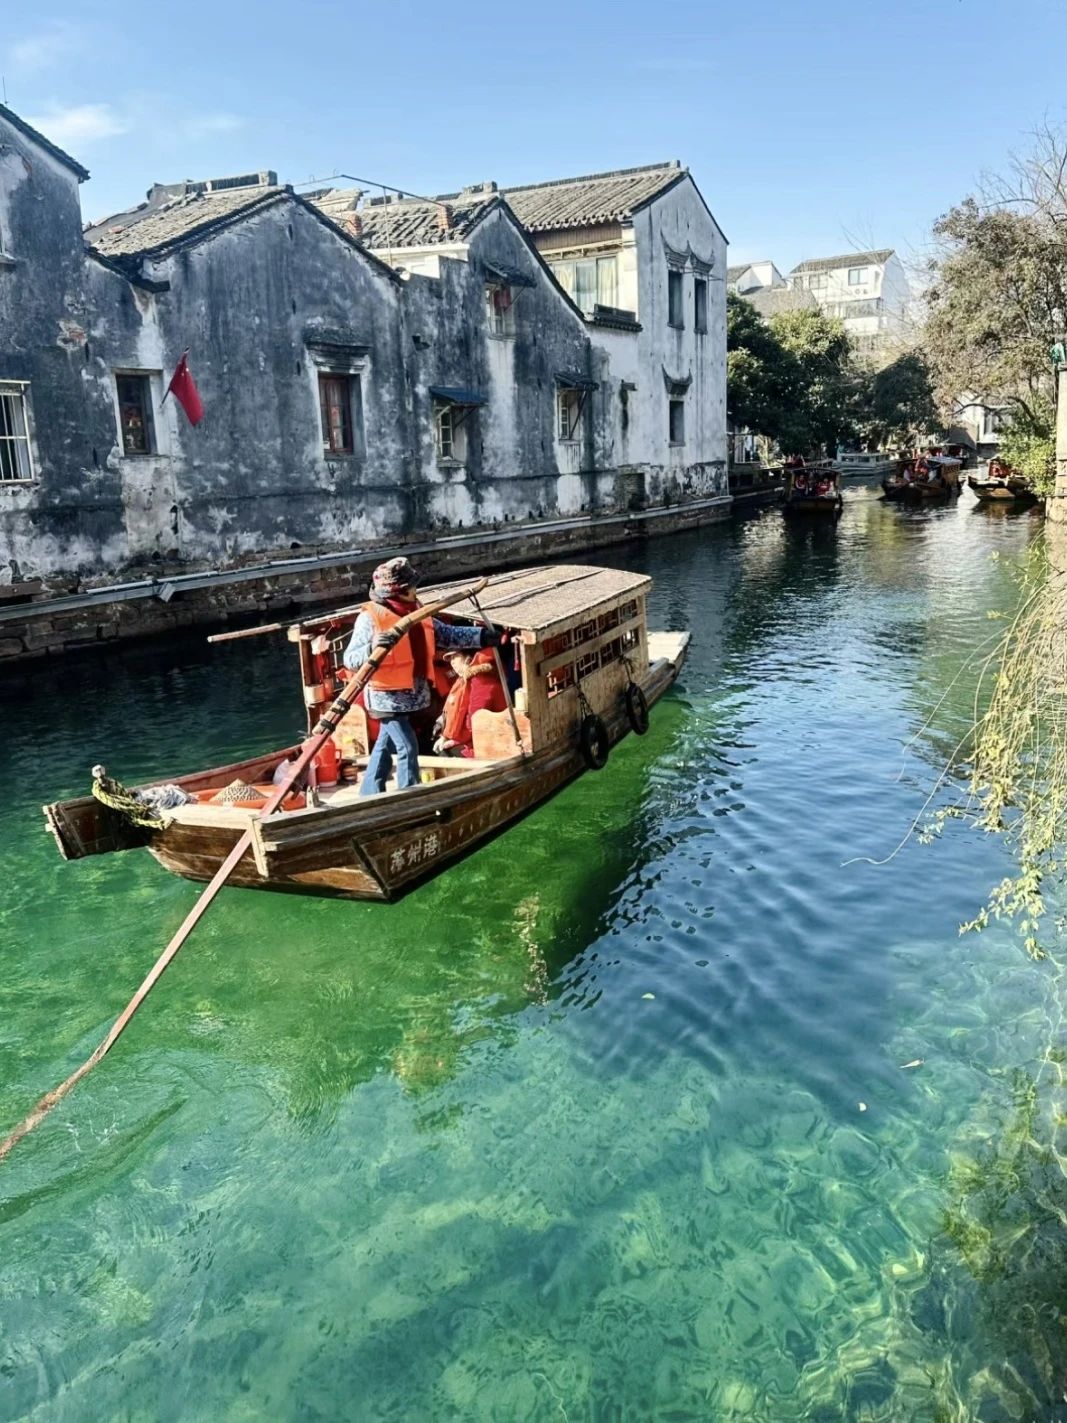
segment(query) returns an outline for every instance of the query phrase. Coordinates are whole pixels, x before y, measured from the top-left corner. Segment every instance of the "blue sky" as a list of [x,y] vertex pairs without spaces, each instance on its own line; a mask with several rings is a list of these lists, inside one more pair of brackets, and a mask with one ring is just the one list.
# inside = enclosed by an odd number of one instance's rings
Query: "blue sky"
[[677,158],[689,167],[730,240],[732,261],[771,255],[784,270],[807,257],[871,246],[895,246],[906,261],[921,257],[932,219],[968,191],[981,171],[998,168],[1043,117],[1067,124],[1067,9],[1061,0],[851,0],[766,0],[763,6],[676,1],[659,5],[622,3],[523,8],[474,0],[458,5],[259,0],[184,0],[181,6],[50,0],[7,15],[0,41],[0,68],[9,104],[81,160],[95,175],[82,191],[84,216],[95,219],[139,201],[150,184],[272,167],[289,183],[340,171],[428,194],[491,178],[505,185]]

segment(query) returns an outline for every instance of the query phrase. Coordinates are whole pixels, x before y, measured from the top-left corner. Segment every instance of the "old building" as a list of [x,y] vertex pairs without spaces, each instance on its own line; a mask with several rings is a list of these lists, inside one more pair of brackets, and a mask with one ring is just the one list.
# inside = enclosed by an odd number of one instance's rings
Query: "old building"
[[[658,502],[726,493],[725,354],[726,240],[688,171],[676,163],[607,172],[512,189],[485,182],[429,199],[386,197],[366,199],[359,190],[329,190],[312,199],[383,259],[405,274],[439,274],[447,261],[467,261],[470,239],[488,208],[505,201],[557,281],[583,315],[590,338],[610,360],[614,388],[601,393],[600,449],[587,448],[579,467],[577,449],[563,450],[561,472],[601,469],[598,488],[610,483],[627,502]],[[559,428],[572,421],[579,394],[560,395]],[[498,323],[509,294],[501,286],[493,297]]]
[[[292,559],[307,567],[371,562],[381,545],[503,528],[516,530],[506,554],[521,557],[524,531],[543,557],[554,535],[591,544],[635,531],[631,520],[685,507],[697,521],[725,513],[725,241],[686,171],[670,166],[500,194],[491,185],[430,203],[380,203],[345,192],[299,196],[269,172],[152,187],[143,203],[82,232],[77,192],[86,170],[9,111],[0,110],[0,625],[12,623],[4,602],[62,592],[75,603],[90,580],[96,606],[110,583],[148,580],[139,596],[181,597],[194,569],[201,587],[241,575],[254,602],[256,560]],[[187,349],[207,415],[195,428],[165,394],[170,375]]]

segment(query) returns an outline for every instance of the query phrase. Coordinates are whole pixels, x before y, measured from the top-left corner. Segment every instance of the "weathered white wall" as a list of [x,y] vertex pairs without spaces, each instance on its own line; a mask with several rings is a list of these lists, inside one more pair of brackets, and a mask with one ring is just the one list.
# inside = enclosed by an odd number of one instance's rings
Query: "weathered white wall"
[[[633,216],[639,267],[638,389],[629,397],[634,426],[629,443],[632,460],[646,465],[649,497],[654,500],[661,494],[698,496],[726,491],[727,428],[726,423],[726,241],[690,178],[685,179]],[[689,262],[683,274],[684,328],[676,329],[668,322],[668,253],[664,244],[675,252],[691,252],[700,261],[708,264],[708,333],[696,333],[694,318],[694,280],[699,274]],[[692,379],[685,398],[685,444],[677,447],[668,443],[668,398],[664,372],[676,380]]]

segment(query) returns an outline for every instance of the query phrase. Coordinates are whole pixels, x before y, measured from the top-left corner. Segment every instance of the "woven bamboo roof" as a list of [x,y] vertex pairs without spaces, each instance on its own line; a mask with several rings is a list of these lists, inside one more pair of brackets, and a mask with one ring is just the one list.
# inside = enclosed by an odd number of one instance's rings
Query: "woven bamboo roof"
[[[546,565],[494,577],[478,598],[481,609],[492,622],[511,629],[543,634],[561,625],[568,625],[620,596],[645,594],[652,588],[652,580],[644,574],[584,565]],[[425,604],[447,595],[449,588],[462,587],[469,579],[432,588],[419,587],[419,598]],[[477,617],[477,611],[468,600],[449,607],[448,612],[463,617]]]

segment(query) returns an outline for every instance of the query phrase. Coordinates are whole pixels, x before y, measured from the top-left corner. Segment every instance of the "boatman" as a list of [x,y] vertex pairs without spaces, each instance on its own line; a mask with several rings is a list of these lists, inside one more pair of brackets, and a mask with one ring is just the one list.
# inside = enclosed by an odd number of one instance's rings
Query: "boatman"
[[360,789],[361,796],[383,793],[396,753],[398,790],[419,784],[418,747],[410,717],[430,706],[435,651],[456,648],[475,649],[500,645],[500,634],[494,629],[455,625],[429,618],[412,626],[407,635],[399,638],[392,628],[419,605],[416,590],[417,576],[407,559],[398,556],[373,570],[369,602],[363,605],[344,656],[345,666],[354,671],[368,660],[373,649],[383,646],[391,649],[373,674],[363,694],[366,711],[381,724]]

